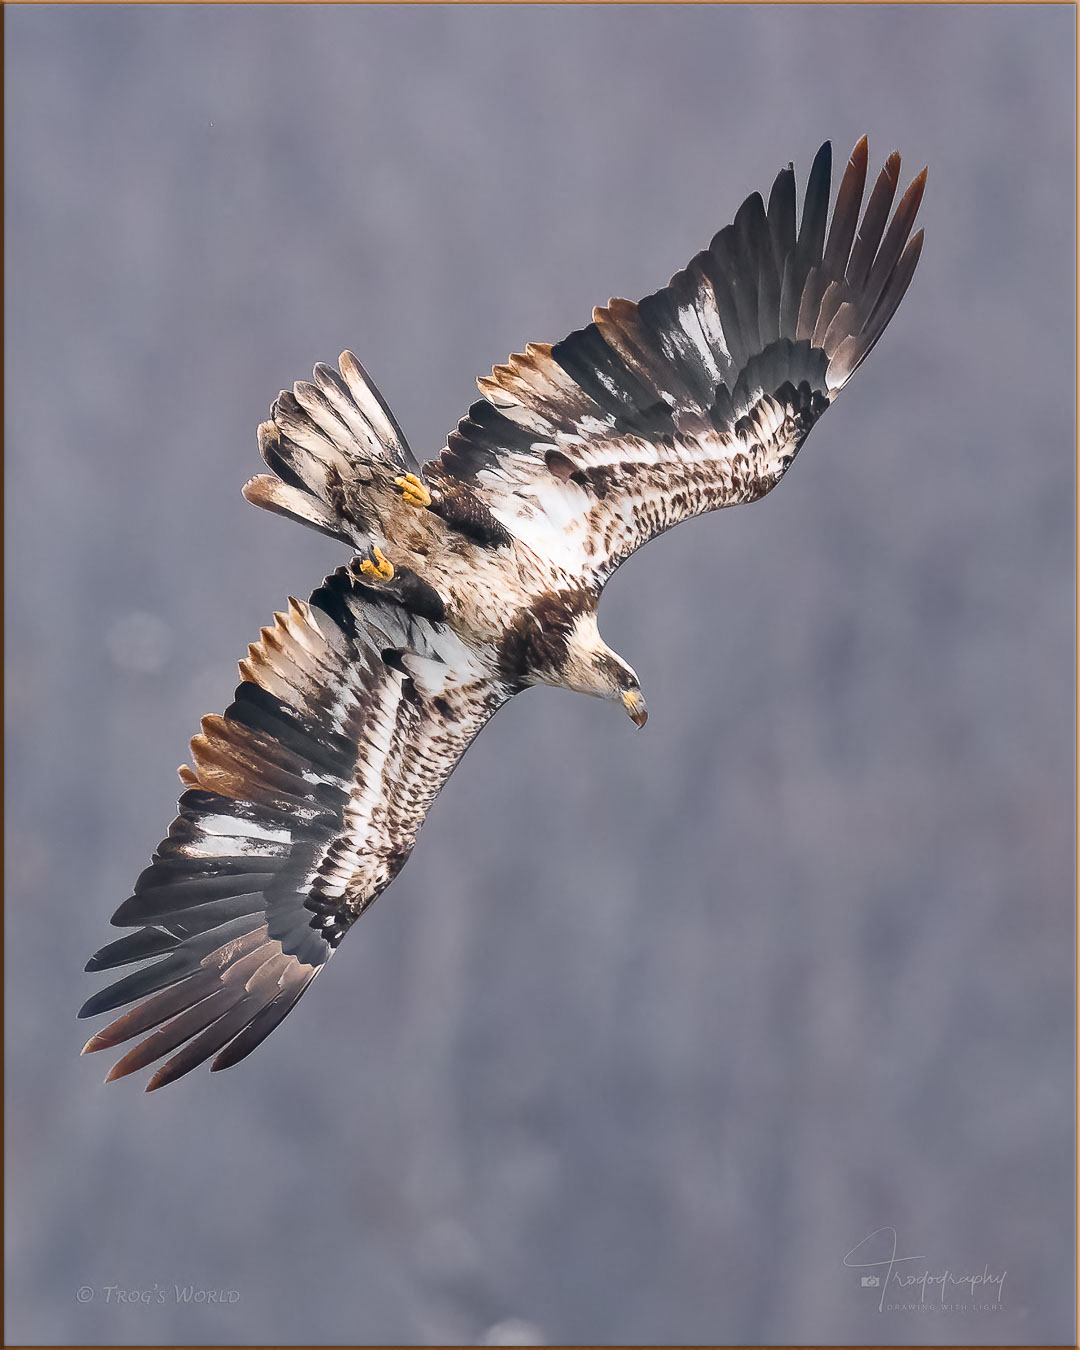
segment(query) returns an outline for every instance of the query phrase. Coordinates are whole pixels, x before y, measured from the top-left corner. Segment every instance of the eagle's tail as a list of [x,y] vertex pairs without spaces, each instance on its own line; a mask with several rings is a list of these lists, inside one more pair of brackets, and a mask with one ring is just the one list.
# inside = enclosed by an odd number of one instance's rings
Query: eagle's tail
[[391,411],[356,358],[348,350],[340,355],[338,372],[322,362],[314,367],[313,382],[298,381],[291,392],[282,391],[271,407],[271,419],[258,427],[259,450],[272,473],[255,476],[242,489],[247,501],[286,516],[363,551],[371,541],[371,532],[359,502],[360,490],[377,476],[419,472],[418,466]]

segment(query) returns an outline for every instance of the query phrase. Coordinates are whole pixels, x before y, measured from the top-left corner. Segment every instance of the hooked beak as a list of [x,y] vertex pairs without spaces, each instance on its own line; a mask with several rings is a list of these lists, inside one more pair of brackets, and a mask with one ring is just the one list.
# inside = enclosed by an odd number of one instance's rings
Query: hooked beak
[[622,700],[628,714],[639,728],[644,727],[648,719],[648,712],[644,698],[639,690],[630,690],[622,695]]

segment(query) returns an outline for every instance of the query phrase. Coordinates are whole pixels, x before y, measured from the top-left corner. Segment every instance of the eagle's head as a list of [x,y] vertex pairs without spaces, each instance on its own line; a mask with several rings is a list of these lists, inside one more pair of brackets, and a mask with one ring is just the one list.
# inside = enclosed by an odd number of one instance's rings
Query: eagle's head
[[595,612],[585,612],[576,618],[568,633],[565,658],[559,682],[563,687],[620,703],[638,727],[643,727],[649,717],[636,672],[602,640],[599,634]]

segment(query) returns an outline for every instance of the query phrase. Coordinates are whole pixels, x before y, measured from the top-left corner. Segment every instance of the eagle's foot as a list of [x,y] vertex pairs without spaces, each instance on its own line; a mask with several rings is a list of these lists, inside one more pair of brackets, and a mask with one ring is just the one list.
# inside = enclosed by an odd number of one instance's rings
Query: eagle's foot
[[432,499],[431,494],[425,485],[416,475],[410,473],[394,479],[395,484],[401,491],[406,503],[419,509],[426,509],[431,505]]
[[372,545],[370,558],[363,558],[360,563],[359,568],[362,574],[376,580],[383,581],[388,581],[394,577],[395,571],[393,564],[388,560],[377,545]]

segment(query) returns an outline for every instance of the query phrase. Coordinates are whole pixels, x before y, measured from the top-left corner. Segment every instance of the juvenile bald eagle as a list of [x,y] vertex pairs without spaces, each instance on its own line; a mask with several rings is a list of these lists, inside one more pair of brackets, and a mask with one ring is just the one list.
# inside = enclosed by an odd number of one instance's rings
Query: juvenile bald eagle
[[767,206],[757,193],[668,286],[637,303],[617,299],[593,311],[593,322],[555,345],[531,345],[478,382],[482,393],[436,460],[419,467],[387,406],[350,352],[277,398],[257,437],[269,471],[244,486],[248,500],[342,540],[355,554],[303,602],[291,600],[240,663],[241,682],[224,716],[207,716],[193,741],[177,818],[112,923],[135,930],[97,951],[87,970],[137,967],[86,1002],[81,1017],[137,1004],[88,1041],[86,1052],[145,1037],[111,1069],[112,1080],[170,1055],[147,1084],[157,1089],[214,1055],[215,1071],[241,1061],[283,1019],[318,974],[354,922],[398,874],[437,793],[483,724],[513,695],[537,683],[559,686],[619,702],[640,727],[648,714],[636,674],[598,635],[597,604],[605,581],[636,548],[685,518],[763,497],[779,482],[814,425],[880,337],[909,285],[920,254],[922,231],[910,237],[926,178],[919,173],[890,217],[901,161],[890,155],[860,218],[867,168],[866,139],[851,154],[829,222],[831,150],[824,144],[812,164],[799,224],[793,168],[777,175]]

